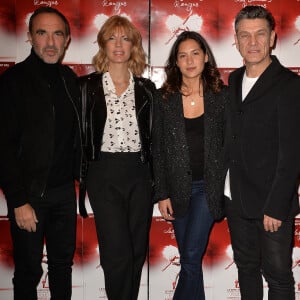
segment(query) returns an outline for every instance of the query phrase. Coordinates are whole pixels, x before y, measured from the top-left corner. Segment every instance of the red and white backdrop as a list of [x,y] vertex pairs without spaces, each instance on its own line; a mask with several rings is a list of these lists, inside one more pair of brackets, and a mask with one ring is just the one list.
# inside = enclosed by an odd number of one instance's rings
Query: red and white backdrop
[[[141,31],[143,38],[143,45],[148,55],[149,67],[144,75],[151,78],[159,88],[164,78],[163,67],[171,47],[178,34],[185,30],[196,30],[205,36],[212,48],[225,83],[230,72],[242,64],[242,60],[234,45],[233,30],[234,15],[245,5],[261,5],[271,10],[277,22],[278,41],[274,52],[283,64],[300,75],[300,0],[138,0],[117,1],[109,0],[1,0],[0,7],[0,73],[12,65],[23,60],[28,55],[30,48],[26,33],[29,18],[32,12],[40,6],[52,6],[62,11],[71,23],[72,40],[64,60],[79,76],[94,71],[90,61],[97,51],[96,34],[103,23],[110,15],[119,14],[128,17]],[[139,300],[171,300],[178,279],[179,257],[172,225],[162,220],[155,206],[153,217],[150,239],[149,261],[144,264]],[[206,295],[208,300],[240,300],[236,266],[233,261],[230,240],[226,220],[214,225],[203,264]],[[92,212],[87,199],[86,200],[90,214],[88,219],[81,219],[78,215],[77,244],[73,270],[73,299],[78,300],[106,299],[103,274],[99,262],[99,254]],[[13,270],[12,247],[9,232],[9,224],[6,217],[7,211],[5,198],[0,190],[0,299],[7,300],[12,299],[12,279]],[[300,218],[295,220],[296,225],[293,258],[293,268],[295,279],[296,299],[300,299]],[[45,250],[43,263],[44,273],[38,288],[39,300],[50,299],[49,295],[47,275],[47,254]]]

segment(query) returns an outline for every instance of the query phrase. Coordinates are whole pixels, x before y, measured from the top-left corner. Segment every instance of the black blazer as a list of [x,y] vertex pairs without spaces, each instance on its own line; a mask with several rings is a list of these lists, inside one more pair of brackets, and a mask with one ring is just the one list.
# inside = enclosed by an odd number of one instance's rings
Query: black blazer
[[242,103],[242,83],[245,67],[240,68],[230,74],[229,81],[230,100],[229,119],[226,136],[227,164],[230,170],[230,175],[232,202],[241,214],[249,218],[262,218],[264,214],[277,219],[284,220],[289,216],[294,216],[299,210],[297,191],[300,168],[300,79],[297,75],[281,65],[275,56],[271,56],[272,62],[259,78]]
[[[182,100],[180,93],[176,93],[171,95],[168,99],[162,99],[161,95],[158,96],[159,101],[155,111],[155,122],[154,127],[155,131],[153,143],[153,158],[155,185],[155,197],[156,201],[168,198],[172,199],[171,200],[175,216],[183,216],[186,212],[189,205],[191,194],[192,178],[188,147],[186,137]],[[220,161],[220,154],[223,144],[223,118],[225,105],[227,97],[227,89],[225,88],[220,94],[214,94],[210,92],[205,93],[204,98],[204,108],[205,112],[204,117],[205,130],[204,147],[204,176],[206,196],[209,208],[212,214],[215,219],[221,219],[223,215],[223,191],[224,185],[222,179],[222,165]]]

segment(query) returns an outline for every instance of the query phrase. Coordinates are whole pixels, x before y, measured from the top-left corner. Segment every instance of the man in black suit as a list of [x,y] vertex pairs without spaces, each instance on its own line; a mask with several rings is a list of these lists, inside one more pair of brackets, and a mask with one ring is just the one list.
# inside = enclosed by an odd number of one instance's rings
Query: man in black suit
[[294,217],[299,211],[299,203],[297,193],[300,165],[299,155],[300,151],[300,77],[281,65],[276,57],[270,54],[276,39],[274,18],[270,12],[261,6],[246,6],[238,13],[235,19],[235,38],[236,46],[242,57],[245,65],[231,73],[229,80],[230,103],[228,111],[228,124],[226,134],[227,172],[225,188],[225,194],[228,198],[225,205],[232,243],[235,262],[237,266],[240,289],[242,300],[258,300],[263,299],[263,288],[262,273],[269,286],[268,300],[291,300],[295,298],[293,273],[291,269],[293,241]]

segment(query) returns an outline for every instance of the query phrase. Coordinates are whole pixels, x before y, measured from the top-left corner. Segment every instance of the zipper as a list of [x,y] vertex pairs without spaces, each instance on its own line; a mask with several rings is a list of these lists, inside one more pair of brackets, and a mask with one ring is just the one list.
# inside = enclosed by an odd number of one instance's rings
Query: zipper
[[[43,197],[45,194],[46,186],[46,182],[45,182],[41,192],[40,197]],[[55,118],[56,114],[54,105],[52,103],[52,112],[53,120],[55,120]],[[48,174],[49,176],[49,172],[50,168],[48,168]],[[54,131],[55,133],[55,129],[54,127]],[[49,87],[50,89],[50,86]]]
[[90,141],[91,139],[92,156],[92,160],[95,160],[95,147],[93,141],[94,134],[93,119],[93,111],[95,106],[95,102],[94,100],[90,110],[90,126],[91,136]]
[[65,79],[62,75],[62,78],[67,95],[74,108],[75,114],[76,116],[79,133],[80,145],[81,152],[80,159],[80,170],[79,175],[80,173],[80,177],[79,179],[81,183],[82,177],[82,168],[83,154],[82,137],[80,124],[80,120],[78,112],[76,106],[68,89],[65,80]]
[[[151,93],[145,86],[142,82],[139,82],[139,85],[144,88],[144,89],[146,93],[149,98],[147,101],[145,101],[137,113],[137,121],[139,118],[139,116],[142,110],[148,103],[150,100],[150,108],[149,127],[149,151],[151,151],[151,141],[150,143],[152,133],[152,129],[153,107],[153,98]],[[139,133],[141,144],[141,160],[144,164],[145,160],[144,153],[145,149],[143,149],[143,141],[141,133],[141,132],[139,129]]]

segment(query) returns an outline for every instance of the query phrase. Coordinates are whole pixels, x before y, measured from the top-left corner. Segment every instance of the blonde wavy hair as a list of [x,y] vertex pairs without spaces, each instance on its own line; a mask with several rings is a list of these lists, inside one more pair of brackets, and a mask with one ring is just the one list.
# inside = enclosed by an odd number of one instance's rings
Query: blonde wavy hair
[[93,64],[95,68],[98,72],[104,72],[108,71],[109,63],[105,51],[105,47],[108,40],[117,30],[122,29],[128,37],[132,44],[131,55],[128,62],[128,67],[131,72],[136,76],[141,76],[144,71],[146,67],[146,55],[143,48],[142,43],[142,38],[140,33],[132,23],[126,18],[118,15],[114,15],[107,19],[103,25],[98,33],[97,37],[97,41],[99,48],[98,52],[93,58]]

